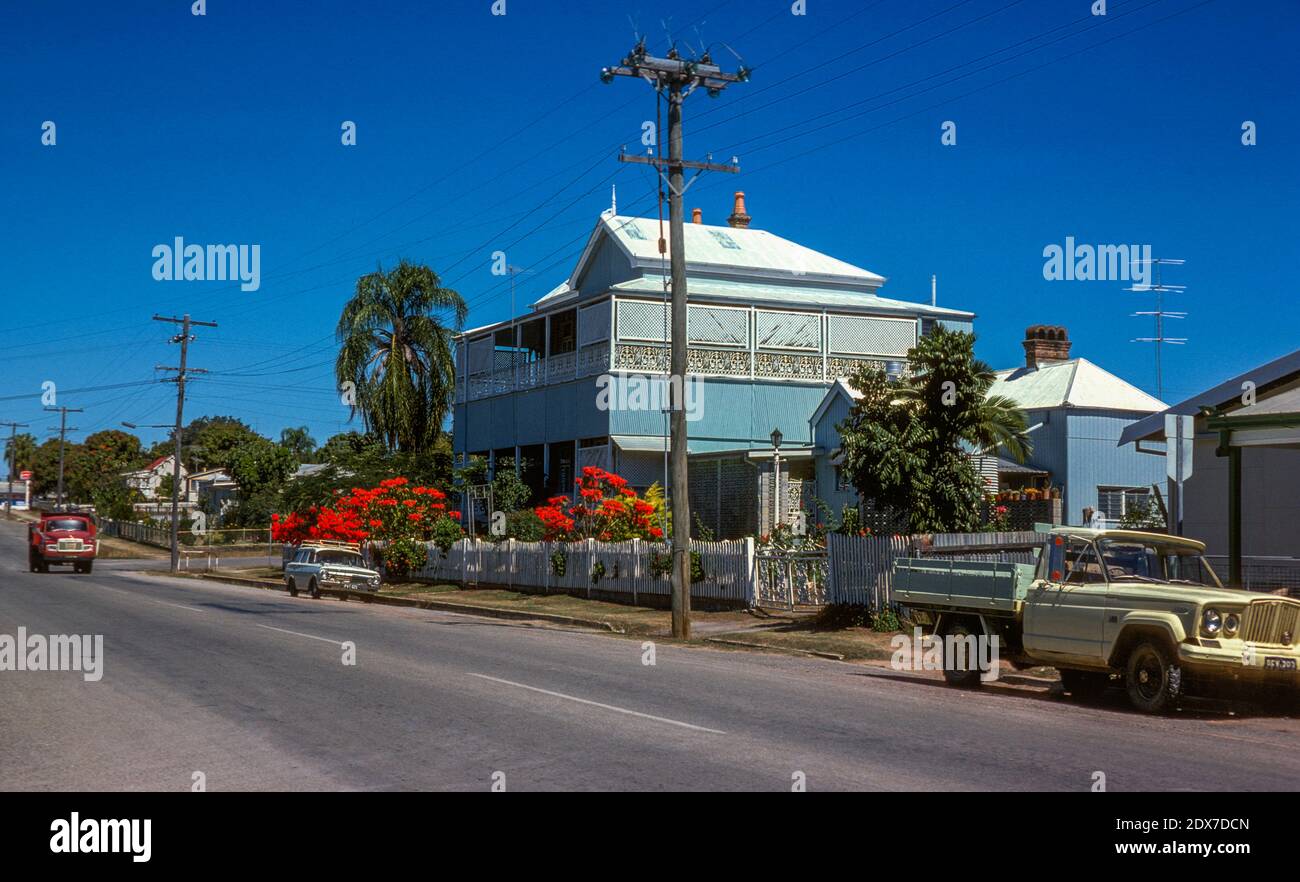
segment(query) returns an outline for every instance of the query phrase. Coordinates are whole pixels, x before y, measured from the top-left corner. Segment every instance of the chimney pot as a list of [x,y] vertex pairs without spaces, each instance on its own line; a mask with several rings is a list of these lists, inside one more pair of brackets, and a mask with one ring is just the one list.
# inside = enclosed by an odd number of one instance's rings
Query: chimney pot
[[745,204],[745,195],[743,191],[736,191],[734,195],[734,204],[733,213],[727,219],[728,224],[734,228],[747,228],[751,221],[751,216],[746,213]]
[[697,207],[692,210],[692,222],[695,224],[702,224],[702,209]]
[[1066,328],[1062,326],[1035,325],[1027,328],[1023,344],[1026,354],[1026,367],[1034,369],[1046,363],[1069,360],[1071,346]]

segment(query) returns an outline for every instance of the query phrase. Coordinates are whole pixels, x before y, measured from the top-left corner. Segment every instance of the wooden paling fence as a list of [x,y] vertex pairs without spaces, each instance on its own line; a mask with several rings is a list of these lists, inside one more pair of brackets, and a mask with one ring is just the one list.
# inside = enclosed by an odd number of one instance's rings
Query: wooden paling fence
[[[634,604],[641,596],[670,596],[669,545],[636,540],[621,542],[523,542],[512,540],[497,542],[463,539],[453,545],[445,556],[430,543],[427,566],[411,575],[422,581],[445,581],[471,585],[485,584],[535,590],[590,594],[594,591],[626,595]],[[749,604],[753,601],[754,542],[750,539],[713,542],[691,541],[692,555],[697,555],[702,577],[692,583],[691,596]]]
[[[863,537],[828,534],[828,569],[827,603],[864,605],[878,609],[893,606],[892,585],[893,564],[899,558],[942,553],[948,549],[966,559],[1032,563],[1036,558],[1033,549],[999,551],[996,546],[1011,544],[1038,545],[1044,540],[1043,535],[1035,532],[1014,532],[1010,533],[957,533],[922,536],[881,536]],[[980,551],[982,545],[989,550]]]

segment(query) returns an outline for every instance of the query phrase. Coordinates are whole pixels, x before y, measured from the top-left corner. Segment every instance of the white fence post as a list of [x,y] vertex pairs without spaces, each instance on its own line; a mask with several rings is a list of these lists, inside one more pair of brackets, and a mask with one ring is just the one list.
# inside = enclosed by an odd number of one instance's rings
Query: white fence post
[[758,576],[755,555],[755,542],[753,536],[745,537],[745,549],[746,599],[747,606],[752,608],[757,606],[758,596],[758,589],[757,582]]

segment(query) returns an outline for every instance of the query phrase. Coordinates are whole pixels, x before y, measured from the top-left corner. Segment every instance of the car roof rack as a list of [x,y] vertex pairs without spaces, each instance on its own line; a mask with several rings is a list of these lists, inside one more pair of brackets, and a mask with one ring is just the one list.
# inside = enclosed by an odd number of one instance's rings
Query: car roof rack
[[360,544],[355,542],[350,542],[342,540],[307,540],[302,545],[306,547],[343,549],[360,553]]

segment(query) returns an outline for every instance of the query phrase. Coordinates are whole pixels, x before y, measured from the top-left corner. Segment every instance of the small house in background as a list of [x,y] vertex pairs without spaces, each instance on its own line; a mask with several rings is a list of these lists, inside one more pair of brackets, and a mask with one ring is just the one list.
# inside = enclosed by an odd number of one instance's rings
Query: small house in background
[[[127,487],[139,491],[146,501],[153,502],[160,499],[159,488],[164,479],[173,476],[174,455],[167,455],[156,459],[143,469],[135,470],[124,473],[122,477]],[[189,473],[182,463],[180,470],[181,487],[184,488],[189,477]]]
[[1300,349],[1248,371],[1127,427],[1118,443],[1138,455],[1148,453],[1164,481],[1171,471],[1167,466],[1167,418],[1192,417],[1194,427],[1190,475],[1184,480],[1181,534],[1205,541],[1211,561],[1222,578],[1242,587],[1267,590],[1283,588],[1300,595]]
[[214,525],[219,523],[226,510],[236,502],[238,493],[237,485],[227,472],[221,469],[214,469],[190,474],[186,481],[188,501],[207,514]]
[[1152,484],[1164,481],[1164,464],[1136,451],[1116,447],[1124,431],[1135,422],[1165,409],[1166,404],[1085,358],[1071,358],[1071,344],[1065,327],[1037,325],[1025,330],[1025,366],[999,371],[988,395],[1000,395],[1013,400],[1025,413],[1034,450],[1024,465],[1000,461],[997,468],[999,488],[1015,489],[1022,486],[1059,489],[1064,523],[1081,525],[1086,508],[1098,511],[1108,521],[1118,521],[1135,506],[1153,505]]
[[[1025,412],[1034,451],[1024,464],[992,451],[969,451],[990,495],[1009,494],[1018,498],[1007,506],[1016,527],[1042,522],[1082,524],[1084,508],[1097,509],[1107,519],[1117,521],[1134,505],[1148,505],[1152,483],[1163,479],[1163,465],[1134,451],[1114,448],[1125,427],[1165,407],[1163,403],[1084,358],[1070,358],[1070,342],[1065,328],[1034,325],[1025,332],[1026,365],[998,372],[988,394],[1008,397]],[[842,478],[839,427],[860,395],[843,377],[831,386],[810,419],[815,465],[815,496],[828,504],[835,513],[858,504],[857,492]]]

